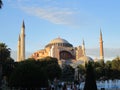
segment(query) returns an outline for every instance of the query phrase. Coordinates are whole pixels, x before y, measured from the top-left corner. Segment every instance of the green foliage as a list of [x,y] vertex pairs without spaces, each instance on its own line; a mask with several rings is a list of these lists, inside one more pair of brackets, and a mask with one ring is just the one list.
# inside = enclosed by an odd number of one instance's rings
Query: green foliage
[[48,76],[48,79],[53,81],[55,77],[56,78],[59,79],[61,76],[61,72],[62,72],[60,67],[58,63],[58,60],[55,58],[49,57],[45,57],[47,58],[40,59],[39,62],[39,66],[43,68],[44,68],[44,69],[46,72]]
[[65,65],[62,70],[62,75],[61,79],[64,81],[73,81],[74,79],[74,74],[75,72],[73,68],[69,65]]
[[112,74],[112,79],[120,79],[119,75],[120,77],[120,60],[116,59],[115,58],[112,62],[111,66]]
[[106,63],[100,62],[96,62],[94,63],[94,67],[96,72],[96,76],[97,80],[102,80],[115,79],[120,79],[119,75],[120,77],[120,58],[118,57],[117,57],[111,61],[107,61]]
[[120,60],[120,57],[118,56],[114,59],[112,60]]
[[6,76],[8,79],[13,69],[14,64],[14,60],[10,57],[10,47],[9,49],[5,43],[0,43],[0,64],[2,67],[2,76]]
[[38,60],[40,63],[41,67],[46,67],[46,65],[53,64],[57,64],[58,66],[58,60],[55,58],[49,57],[45,57],[47,58],[43,58]]
[[54,64],[51,64],[47,65],[47,73],[49,80],[53,81],[55,78],[60,79],[61,75],[61,69],[59,65],[52,63]]
[[96,78],[96,79],[100,79],[98,80],[102,79],[100,78],[103,77],[104,73],[103,75],[103,68],[101,67],[97,67],[95,68],[96,74],[95,72]]
[[112,63],[111,61],[107,61],[105,65],[105,66],[107,69],[111,69],[112,65],[111,67]]
[[28,59],[24,61],[18,63],[14,71],[11,75],[9,82],[9,85],[12,87],[17,87],[30,88],[34,88],[47,87],[48,85],[48,80],[54,80],[52,79],[57,78],[59,79],[61,75],[61,69],[57,62],[57,59],[49,57],[47,57],[43,59],[37,61],[33,59]]
[[113,76],[112,75],[113,70],[112,69],[112,62],[111,61],[107,61],[105,65],[105,76],[107,80],[110,79],[112,79]]
[[0,9],[1,9],[3,4],[2,1],[3,0],[0,0]]
[[37,65],[35,60],[29,60],[28,58],[28,60],[20,62],[17,67],[16,67],[14,71],[11,75],[9,82],[10,86],[13,87],[11,86],[16,87],[20,87],[29,88],[46,87],[48,85],[48,81],[47,81],[48,79],[45,72],[43,68],[39,67],[39,65]]
[[76,68],[78,68],[78,72],[82,75],[85,76],[85,67],[82,65],[80,65]]
[[8,59],[9,61],[10,55],[10,48],[7,48],[7,45],[4,43],[0,43],[0,62],[2,63],[7,61]]
[[8,58],[10,59],[7,59],[7,61],[3,63],[2,64],[2,74],[3,76],[7,76],[8,79],[10,75],[13,70],[14,66],[14,60],[12,58]]
[[86,76],[85,83],[84,90],[97,90],[97,87],[95,78],[95,74],[93,64],[90,62],[89,61],[86,67]]
[[103,60],[102,61],[96,62],[94,62],[94,66],[95,70],[96,79],[99,80],[103,79],[104,75],[105,77],[105,72],[104,68],[105,64]]
[[113,70],[117,70],[120,71],[120,60],[113,60],[112,63],[112,68]]

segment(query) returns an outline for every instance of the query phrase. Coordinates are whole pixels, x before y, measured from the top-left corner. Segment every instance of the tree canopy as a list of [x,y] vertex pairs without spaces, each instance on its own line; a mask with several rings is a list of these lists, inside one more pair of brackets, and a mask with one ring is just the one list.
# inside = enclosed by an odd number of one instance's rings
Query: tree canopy
[[0,9],[1,9],[3,4],[2,1],[3,0],[0,0]]
[[7,62],[5,61],[9,60],[10,56],[10,47],[9,49],[5,43],[0,43],[0,62]]
[[89,62],[86,67],[86,76],[85,83],[84,90],[97,90],[97,87],[95,78],[95,74],[93,64],[90,62]]
[[27,59],[21,62],[18,62],[18,64],[11,75],[10,79],[9,80],[9,84],[11,87],[15,87],[30,88],[36,88],[47,87],[48,85],[48,80],[52,80],[51,81],[55,78],[60,78],[61,74],[61,69],[58,64],[56,60],[57,60],[57,59],[49,57],[46,57],[46,58],[39,60],[35,61],[37,60],[31,59]]
[[28,59],[22,62],[20,62],[11,75],[9,82],[10,86],[13,87],[11,86],[15,87],[30,88],[45,87],[48,85],[47,79],[48,81],[48,79],[43,68],[42,68],[37,65],[35,60],[30,60]]
[[65,65],[62,69],[62,74],[61,79],[64,81],[73,81],[74,79],[74,75],[75,71],[74,68],[69,65]]
[[15,61],[11,58],[10,53],[11,53],[10,48],[9,49],[5,43],[0,43],[0,63],[2,66],[2,75],[5,76],[9,76],[12,69],[12,65],[14,62]]
[[10,57],[10,47],[9,49],[5,43],[0,43],[0,84],[1,86],[1,82],[3,78],[3,77],[7,77],[7,79],[8,79],[13,69],[14,60]]

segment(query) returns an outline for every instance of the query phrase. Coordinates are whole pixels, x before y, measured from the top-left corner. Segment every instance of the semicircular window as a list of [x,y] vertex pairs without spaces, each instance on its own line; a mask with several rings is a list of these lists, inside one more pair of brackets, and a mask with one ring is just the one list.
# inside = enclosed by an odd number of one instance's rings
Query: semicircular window
[[65,59],[66,60],[73,59],[73,55],[69,52],[67,51],[61,51],[60,54],[60,59]]

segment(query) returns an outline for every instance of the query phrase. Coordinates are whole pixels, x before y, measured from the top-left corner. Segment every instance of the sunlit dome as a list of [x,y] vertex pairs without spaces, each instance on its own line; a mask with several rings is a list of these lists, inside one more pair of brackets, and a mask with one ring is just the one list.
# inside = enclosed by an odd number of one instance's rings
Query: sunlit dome
[[56,38],[50,41],[51,42],[47,45],[45,46],[47,47],[53,45],[64,46],[68,47],[72,47],[72,44],[71,44],[66,40],[59,37],[57,38]]
[[51,40],[49,44],[58,43],[70,43],[66,40],[61,38],[56,38],[52,40]]

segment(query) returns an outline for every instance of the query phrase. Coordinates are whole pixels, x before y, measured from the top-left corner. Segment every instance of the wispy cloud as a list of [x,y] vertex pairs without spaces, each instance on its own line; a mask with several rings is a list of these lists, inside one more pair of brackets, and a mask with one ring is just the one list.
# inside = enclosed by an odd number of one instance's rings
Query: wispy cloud
[[67,8],[54,8],[56,7],[52,8],[51,7],[47,8],[33,7],[22,7],[21,9],[25,11],[25,12],[34,16],[36,16],[42,19],[44,19],[51,22],[55,24],[65,24],[69,25],[73,24],[75,19],[77,19],[73,16],[77,13],[73,11],[72,11]]
[[[43,19],[55,24],[59,24],[72,26],[76,26],[78,25],[79,17],[77,15],[80,13],[78,12],[80,11],[76,10],[76,7],[72,8],[74,7],[71,8],[70,6],[72,5],[69,5],[73,2],[74,2],[76,1],[72,0],[69,2],[65,1],[63,2],[55,0],[34,0],[36,1],[32,0],[31,1],[27,0],[18,0],[12,1],[14,0],[9,0],[11,4],[15,7],[17,6],[17,8],[21,9],[26,13],[30,15],[36,16],[37,17],[41,19]],[[64,4],[68,4],[64,6],[65,5],[61,5],[64,3]]]
[[72,27],[78,28],[82,26],[91,25],[91,23],[95,23],[96,24],[97,19],[92,19],[93,16],[88,13],[81,11],[80,10],[80,6],[79,8],[80,1],[76,0],[70,0],[72,1],[67,0],[63,1],[55,0],[30,0],[32,1],[26,0],[18,0],[12,1],[14,0],[9,0],[14,7],[22,10],[26,13],[30,15],[32,15],[41,19],[43,19],[50,22],[54,24],[60,24]]

